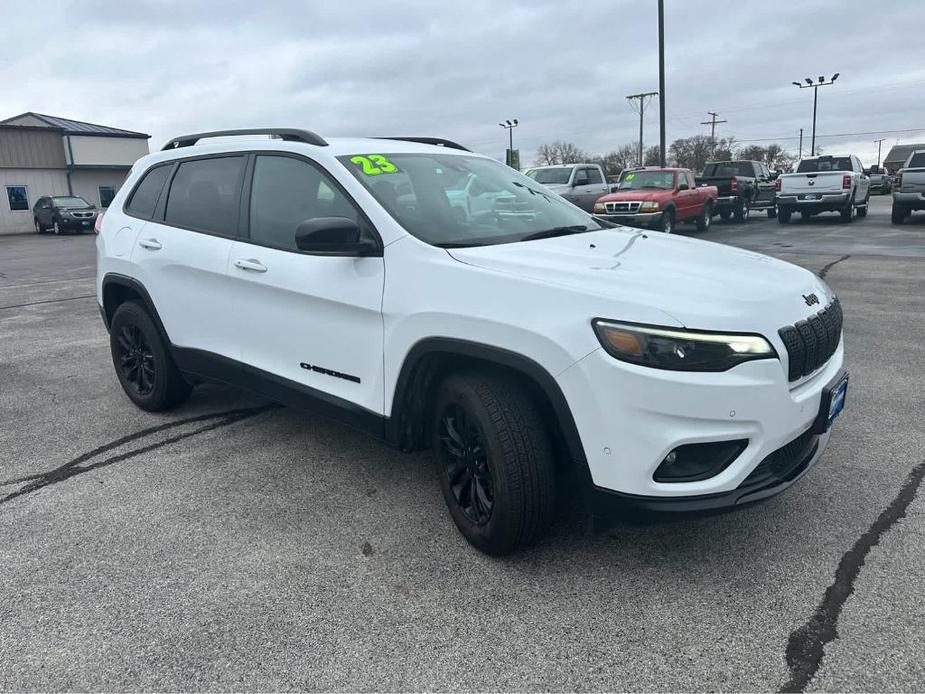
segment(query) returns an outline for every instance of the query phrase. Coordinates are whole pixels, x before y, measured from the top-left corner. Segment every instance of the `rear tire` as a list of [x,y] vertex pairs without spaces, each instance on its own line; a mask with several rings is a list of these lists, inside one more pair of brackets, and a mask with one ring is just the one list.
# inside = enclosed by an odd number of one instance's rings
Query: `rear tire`
[[493,376],[474,371],[467,371],[449,376],[439,387],[434,408],[433,433],[434,458],[443,494],[454,522],[466,540],[481,551],[491,555],[506,555],[533,543],[545,533],[551,521],[555,500],[555,481],[554,458],[548,430],[535,403],[517,383],[503,375]]
[[739,199],[739,200],[734,210],[733,215],[737,222],[743,223],[748,221],[750,214],[750,208],[749,201],[744,199]]
[[812,216],[810,212],[802,212],[800,213],[802,221],[808,221]]
[[899,225],[904,223],[908,214],[908,210],[906,210],[904,206],[894,203],[891,212],[891,218],[892,224]]
[[712,205],[709,203],[705,203],[703,212],[700,217],[696,220],[696,225],[697,231],[701,233],[705,232],[710,229],[712,218]]
[[849,223],[851,222],[853,217],[854,211],[854,203],[852,199],[845,207],[840,210],[840,217],[842,222]]
[[128,301],[119,305],[114,314],[110,326],[110,344],[113,363],[118,378],[127,396],[141,409],[154,412],[167,410],[186,400],[193,389],[181,376],[156,325],[144,308],[136,302]]
[[792,213],[790,209],[782,208],[778,208],[778,212],[777,217],[779,224],[785,225],[789,223]]
[[776,218],[778,213],[776,207],[772,207],[767,209],[766,213],[768,219],[772,219]]
[[728,209],[723,208],[719,212],[720,217],[724,221],[729,221],[733,213]]
[[857,208],[857,215],[859,218],[863,218],[867,217],[868,213],[868,205],[866,204],[863,206]]

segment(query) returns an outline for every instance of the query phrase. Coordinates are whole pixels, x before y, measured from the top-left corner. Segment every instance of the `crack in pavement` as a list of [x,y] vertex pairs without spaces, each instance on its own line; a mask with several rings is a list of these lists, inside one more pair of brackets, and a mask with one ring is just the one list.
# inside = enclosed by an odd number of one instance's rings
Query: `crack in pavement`
[[[54,303],[96,297],[95,293],[90,295],[83,295],[58,299],[44,300],[26,303],[16,304],[12,305],[0,306],[0,310],[25,307],[43,304]],[[1,286],[0,289],[4,289]]]
[[832,267],[837,264],[849,259],[852,255],[845,255],[830,263],[829,263],[822,268],[818,274],[820,279],[824,279],[827,274]]
[[[108,466],[196,435],[233,424],[240,421],[277,408],[274,403],[262,406],[232,410],[196,416],[174,421],[148,428],[120,438],[89,451],[58,467],[46,472],[0,481],[0,486],[23,484],[24,486],[0,498],[0,505],[12,500],[93,470]],[[210,422],[191,431],[181,433],[149,445],[109,457],[95,463],[84,465],[88,460],[132,442],[160,432],[198,422]]]
[[925,475],[925,460],[912,469],[894,500],[881,513],[868,529],[842,557],[836,569],[833,583],[827,588],[822,600],[812,616],[806,623],[791,633],[786,649],[786,660],[791,673],[789,681],[781,688],[780,692],[803,692],[820,667],[824,654],[824,646],[838,637],[837,626],[840,614],[845,603],[854,591],[854,584],[869,552],[878,544],[882,536],[906,515],[906,510],[914,499]]

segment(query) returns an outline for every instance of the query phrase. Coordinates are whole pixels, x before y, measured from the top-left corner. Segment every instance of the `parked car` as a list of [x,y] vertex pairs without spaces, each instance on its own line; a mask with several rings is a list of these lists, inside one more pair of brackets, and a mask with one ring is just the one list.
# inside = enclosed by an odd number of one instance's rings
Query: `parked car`
[[870,186],[871,194],[889,194],[892,189],[892,178],[889,173],[876,166],[872,166],[869,170],[865,171],[870,180]]
[[870,193],[870,180],[864,173],[860,160],[854,155],[822,155],[801,160],[795,173],[783,174],[777,179],[776,188],[778,211],[778,222],[786,225],[794,212],[799,212],[804,220],[821,212],[838,211],[843,221],[851,221],[855,212],[860,217],[867,216]]
[[907,159],[904,165],[897,174],[897,181],[893,192],[892,219],[892,224],[901,224],[905,222],[913,210],[925,210],[925,150],[913,150]]
[[[142,410],[161,411],[181,404],[199,381],[220,381],[345,422],[406,451],[432,449],[440,487],[454,523],[473,546],[492,554],[506,554],[539,538],[551,521],[562,473],[572,472],[595,517],[605,521],[615,507],[681,512],[739,507],[793,485],[820,458],[846,397],[841,307],[831,288],[815,274],[786,262],[723,245],[613,226],[575,207],[499,162],[438,139],[330,139],[296,129],[259,129],[184,136],[137,162],[103,218],[97,241],[97,296],[110,339],[112,363],[125,395]],[[448,208],[446,192],[470,173],[482,189],[516,200],[517,214],[460,216]],[[232,136],[272,134],[276,139],[232,140]],[[685,170],[668,170],[665,175],[690,177]],[[225,140],[200,145],[207,136]]]
[[600,196],[610,191],[612,186],[607,180],[601,167],[596,164],[569,164],[565,165],[534,167],[526,170],[525,175],[533,179],[582,209],[589,212],[593,209],[595,203]]
[[714,209],[724,221],[733,218],[738,222],[747,221],[751,209],[762,209],[767,211],[768,218],[776,217],[775,179],[766,165],[762,162],[750,160],[737,160],[707,163],[701,176],[695,178],[697,185],[715,185],[719,193]]
[[594,206],[594,213],[612,222],[636,227],[651,228],[671,233],[676,223],[689,222],[696,224],[698,231],[706,231],[710,226],[718,194],[716,186],[696,186],[691,171],[681,168],[646,168],[625,173],[616,191],[600,198]]
[[93,204],[78,196],[43,196],[37,200],[33,209],[34,225],[36,233],[43,233],[51,228],[56,235],[66,231],[72,231],[78,233],[93,229],[97,218],[100,212]]

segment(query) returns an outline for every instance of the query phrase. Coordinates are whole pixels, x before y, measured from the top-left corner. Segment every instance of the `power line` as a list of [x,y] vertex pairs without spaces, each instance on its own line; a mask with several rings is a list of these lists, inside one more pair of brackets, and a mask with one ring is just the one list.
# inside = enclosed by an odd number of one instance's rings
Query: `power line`
[[711,116],[711,120],[699,123],[702,125],[711,125],[711,156],[713,156],[715,149],[715,128],[718,123],[726,123],[726,120],[717,120],[717,112],[706,112]]
[[639,166],[643,166],[644,162],[643,143],[643,129],[645,105],[659,92],[648,92],[625,96],[632,110],[638,113],[640,117],[638,154]]

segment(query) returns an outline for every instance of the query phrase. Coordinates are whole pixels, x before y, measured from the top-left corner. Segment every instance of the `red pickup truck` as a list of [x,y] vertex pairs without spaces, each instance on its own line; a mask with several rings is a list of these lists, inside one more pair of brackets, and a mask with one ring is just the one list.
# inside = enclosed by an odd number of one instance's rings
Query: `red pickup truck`
[[645,168],[624,172],[616,191],[599,198],[594,207],[594,214],[613,222],[635,227],[646,227],[671,233],[677,223],[691,222],[696,224],[698,231],[706,231],[710,226],[718,195],[717,186],[696,186],[693,175],[688,168]]

